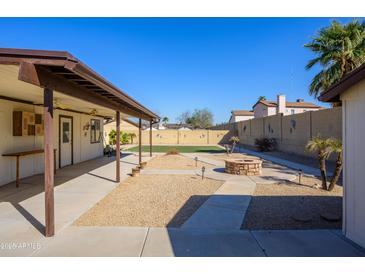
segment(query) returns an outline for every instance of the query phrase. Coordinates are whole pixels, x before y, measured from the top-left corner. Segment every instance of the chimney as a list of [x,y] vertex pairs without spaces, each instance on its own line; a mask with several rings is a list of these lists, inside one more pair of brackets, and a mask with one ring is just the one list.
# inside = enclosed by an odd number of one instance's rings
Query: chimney
[[278,95],[277,96],[277,114],[282,113],[284,114],[286,109],[286,101],[285,96],[284,94],[280,94]]

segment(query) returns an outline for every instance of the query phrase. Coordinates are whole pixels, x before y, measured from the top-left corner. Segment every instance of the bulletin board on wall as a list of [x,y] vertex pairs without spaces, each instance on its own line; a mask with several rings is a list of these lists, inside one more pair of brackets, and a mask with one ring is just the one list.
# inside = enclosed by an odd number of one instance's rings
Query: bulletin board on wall
[[13,136],[43,136],[44,132],[44,124],[43,115],[41,114],[25,111],[13,111]]

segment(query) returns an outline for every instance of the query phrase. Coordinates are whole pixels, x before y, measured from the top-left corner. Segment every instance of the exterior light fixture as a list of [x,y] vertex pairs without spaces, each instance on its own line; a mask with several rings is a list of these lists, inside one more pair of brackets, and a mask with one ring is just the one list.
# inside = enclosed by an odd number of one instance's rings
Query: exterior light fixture
[[300,185],[302,180],[303,171],[300,169],[298,173],[298,179]]
[[203,166],[202,169],[202,181],[204,178],[205,166]]

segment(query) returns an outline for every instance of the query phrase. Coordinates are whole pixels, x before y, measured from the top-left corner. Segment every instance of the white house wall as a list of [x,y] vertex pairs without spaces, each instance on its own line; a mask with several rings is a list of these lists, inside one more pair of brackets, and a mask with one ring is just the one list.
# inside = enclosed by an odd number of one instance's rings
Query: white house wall
[[268,106],[261,104],[263,103],[260,103],[256,105],[253,110],[254,112],[254,117],[256,118],[265,117],[270,115],[274,115],[276,113],[270,114],[269,113],[269,107],[266,107]]
[[[5,157],[1,155],[5,153],[43,148],[43,136],[13,136],[12,131],[13,124],[12,119],[13,111],[17,110],[34,112],[43,114],[43,107],[9,101],[7,100],[0,100],[0,125],[1,131],[0,144],[0,186],[15,180],[16,166],[16,161],[15,157]],[[101,134],[103,131],[103,118],[61,110],[54,110],[54,146],[57,150],[56,161],[56,167],[58,168],[59,116],[61,114],[73,117],[73,157],[74,163],[78,163],[87,160],[95,158],[103,155],[103,142],[91,144],[90,140],[90,129],[84,132],[83,127],[86,123],[90,123],[90,119],[99,119],[101,126]],[[36,174],[42,173],[44,169],[44,163],[43,154],[36,154],[27,156],[20,157],[20,177],[22,178]]]
[[364,121],[365,113],[365,80],[363,80],[345,92],[341,98],[343,105],[343,135],[344,157],[344,209],[344,214],[343,227],[344,233],[348,238],[365,247],[365,181],[364,177],[365,157],[365,148],[364,144],[365,136],[365,125]]
[[255,118],[253,117],[255,116],[231,116],[231,118],[229,122],[232,123],[241,121],[245,121],[251,119]]

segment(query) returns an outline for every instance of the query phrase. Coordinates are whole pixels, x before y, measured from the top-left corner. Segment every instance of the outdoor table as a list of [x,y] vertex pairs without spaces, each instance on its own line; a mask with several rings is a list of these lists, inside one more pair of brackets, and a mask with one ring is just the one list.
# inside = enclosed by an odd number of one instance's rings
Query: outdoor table
[[[18,189],[19,185],[19,158],[22,156],[32,155],[35,154],[44,153],[44,149],[35,149],[37,150],[32,150],[24,151],[9,153],[2,154],[2,156],[11,157],[16,157],[16,186]],[[54,149],[54,173],[56,173],[56,149]]]

